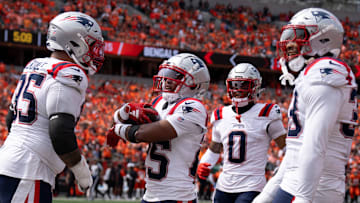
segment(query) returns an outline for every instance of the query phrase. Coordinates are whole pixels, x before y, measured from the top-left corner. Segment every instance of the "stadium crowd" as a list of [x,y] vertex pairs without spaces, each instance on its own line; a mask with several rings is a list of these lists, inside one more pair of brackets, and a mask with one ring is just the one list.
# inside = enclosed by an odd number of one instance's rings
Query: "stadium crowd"
[[[76,129],[76,134],[78,139],[78,143],[86,157],[89,163],[93,175],[100,179],[94,188],[93,193],[100,197],[104,197],[105,193],[111,190],[113,194],[107,196],[107,198],[114,197],[131,198],[140,197],[144,189],[144,179],[145,173],[144,166],[144,162],[146,155],[147,145],[143,143],[138,144],[119,142],[116,148],[110,148],[106,146],[106,139],[105,135],[112,122],[112,113],[122,104],[128,102],[150,102],[153,95],[150,86],[145,84],[133,82],[125,82],[121,80],[113,80],[99,79],[95,77],[90,80],[90,85],[88,89],[87,100],[81,117]],[[0,92],[1,103],[0,104],[0,147],[7,136],[7,129],[5,123],[5,119],[10,100],[20,73],[10,67],[10,71],[6,71],[3,63],[0,63],[0,84],[3,88]],[[349,195],[352,199],[358,197],[360,175],[358,172],[360,168],[360,143],[359,128],[357,127],[355,133],[351,156],[349,157],[349,161],[347,175],[347,184]],[[267,103],[278,103],[282,110],[284,126],[287,126],[287,111],[291,96],[289,92],[284,89],[275,89],[269,88],[261,94],[260,102]],[[226,92],[222,87],[216,84],[211,84],[209,92],[204,102],[209,114],[218,106],[231,103],[227,97]],[[82,195],[74,186],[74,180],[73,176],[69,170],[65,170],[57,179],[58,186],[53,193],[58,195],[59,191],[68,190],[68,196],[78,195]],[[275,169],[279,166],[284,153],[272,142],[268,152],[268,161],[266,169],[266,177],[271,178]],[[213,190],[213,186],[221,170],[221,159],[218,166],[209,180],[201,183],[199,194],[201,198],[210,198],[210,195]],[[211,140],[211,127],[204,140],[201,151],[200,156],[204,153]]]
[[[240,6],[235,8],[230,4],[226,5],[218,4],[210,9],[207,1],[199,1],[196,6],[195,3],[187,5],[184,1],[150,0],[139,1],[135,0],[87,1],[83,0],[71,1],[64,1],[64,4],[60,4],[56,1],[46,0],[37,0],[35,1],[2,1],[0,8],[0,29],[17,29],[28,31],[46,33],[49,21],[60,12],[74,10],[88,14],[95,18],[100,24],[106,40],[126,42],[132,44],[147,45],[201,51],[209,51],[229,54],[234,53],[246,56],[274,57],[276,53],[276,42],[280,35],[281,27],[294,13],[290,12],[273,15],[268,8],[258,11],[254,11],[250,7]],[[359,66],[360,59],[359,22],[352,22],[348,18],[341,20],[346,32],[341,57],[351,65]],[[140,12],[131,15],[125,5],[130,5]],[[211,18],[204,17],[207,13]]]

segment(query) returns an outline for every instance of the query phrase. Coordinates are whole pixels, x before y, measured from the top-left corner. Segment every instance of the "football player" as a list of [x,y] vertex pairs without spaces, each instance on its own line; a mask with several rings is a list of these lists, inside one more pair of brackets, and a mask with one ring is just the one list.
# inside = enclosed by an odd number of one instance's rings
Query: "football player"
[[181,53],[166,60],[160,65],[158,74],[153,77],[153,90],[162,93],[152,101],[152,105],[157,110],[161,117],[160,121],[146,124],[137,125],[123,124],[121,121],[127,120],[129,116],[129,104],[123,105],[114,115],[115,127],[108,133],[108,144],[113,145],[115,143],[109,143],[109,138],[115,136],[119,136],[123,139],[133,143],[143,142],[150,143],[145,163],[146,167],[146,191],[142,200],[143,203],[152,202],[161,202],[165,203],[180,202],[197,202],[195,179],[195,175],[198,162],[198,155],[203,137],[207,130],[207,113],[205,107],[199,99],[206,93],[209,85],[210,77],[206,64],[198,57],[192,54],[186,53]]
[[301,71],[294,82],[295,86],[291,103],[288,113],[289,121],[287,139],[286,138],[287,151],[278,173],[272,178],[254,202],[299,203],[338,203],[344,201],[345,187],[345,169],[351,148],[352,139],[354,135],[354,128],[357,124],[357,86],[354,75],[349,66],[344,62],[337,58],[340,53],[343,40],[344,29],[338,18],[328,11],[320,8],[308,8],[300,11],[292,17],[288,25],[283,27],[281,37],[278,43],[279,57],[282,57],[284,69],[288,68],[295,72]]
[[63,170],[66,165],[72,171],[80,188],[84,190],[92,186],[92,180],[88,165],[77,144],[74,128],[79,118],[82,107],[85,101],[85,96],[88,83],[88,76],[98,71],[102,66],[104,59],[104,44],[100,27],[92,17],[79,12],[65,12],[52,19],[49,25],[46,46],[52,52],[50,57],[33,59],[26,66],[21,75],[16,89],[12,97],[11,104],[7,118],[7,125],[10,132],[4,144],[0,149],[0,203],[21,202],[52,202],[52,195],[51,190],[54,186],[55,176]]
[[250,203],[260,192],[266,184],[265,172],[265,168],[267,161],[267,153],[271,139],[274,139],[278,146],[282,149],[285,145],[285,137],[286,131],[282,122],[282,115],[278,105],[269,103],[265,104],[256,102],[260,93],[261,81],[262,79],[257,69],[252,65],[248,63],[242,63],[235,66],[229,73],[226,82],[227,92],[229,97],[232,101],[232,105],[222,106],[214,110],[211,116],[212,130],[212,139],[209,147],[201,159],[197,172],[200,179],[205,179],[209,174],[211,169],[217,162],[219,158],[221,150],[223,147],[224,161],[223,170],[218,179],[213,203],[219,203],[225,202],[230,203]]

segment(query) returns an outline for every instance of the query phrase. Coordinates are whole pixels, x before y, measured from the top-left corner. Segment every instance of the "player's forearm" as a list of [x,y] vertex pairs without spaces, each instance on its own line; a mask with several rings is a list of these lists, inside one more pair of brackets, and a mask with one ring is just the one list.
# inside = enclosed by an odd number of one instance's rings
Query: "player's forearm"
[[146,142],[150,143],[151,142],[155,142],[166,141],[177,137],[177,134],[175,130],[170,123],[166,120],[162,120],[160,121],[148,124],[144,124],[140,126],[136,133],[136,139],[142,142]]
[[49,135],[55,152],[64,162],[69,168],[77,164],[81,159],[81,154],[77,144],[76,137],[74,131],[75,123],[75,119],[72,115],[64,113],[57,113],[50,116],[49,121]]
[[175,130],[167,120],[162,120],[160,121],[147,124],[137,125],[121,124],[116,124],[115,127],[115,133],[123,139],[134,143],[143,142],[151,143],[152,142],[157,142],[166,141],[174,138],[178,135],[177,134]]
[[14,110],[12,106],[13,105],[10,105],[7,116],[6,117],[6,123],[8,130],[9,133],[11,128],[11,127],[14,117]]
[[[309,147],[304,147],[298,154],[302,154],[302,157],[301,155],[298,164],[299,162],[299,171],[298,175],[299,179],[299,183],[297,192],[297,196],[310,201],[318,183],[323,170],[324,160],[325,156],[323,154],[317,153],[313,150],[309,149]],[[306,155],[303,156],[303,151],[308,150],[309,153],[313,153],[311,157],[307,157]]]
[[81,153],[79,149],[77,149],[73,151],[62,155],[59,155],[60,158],[65,164],[67,166],[70,168],[74,166],[78,163],[80,162],[81,158]]
[[220,143],[215,142],[211,142],[209,148],[212,152],[220,154],[218,153],[220,153],[222,148],[222,144]]
[[[299,183],[298,187],[297,196],[307,200],[311,200],[313,193],[316,189],[318,183],[323,170],[323,167],[326,154],[328,139],[329,130],[330,126],[326,124],[320,125],[315,122],[311,119],[309,119],[305,124],[303,143],[301,148],[299,152],[299,158],[298,162],[299,168],[298,175],[299,179],[298,183]],[[312,116],[312,118],[319,119],[319,121],[323,121],[325,119],[320,115],[326,115],[319,112],[317,114]]]

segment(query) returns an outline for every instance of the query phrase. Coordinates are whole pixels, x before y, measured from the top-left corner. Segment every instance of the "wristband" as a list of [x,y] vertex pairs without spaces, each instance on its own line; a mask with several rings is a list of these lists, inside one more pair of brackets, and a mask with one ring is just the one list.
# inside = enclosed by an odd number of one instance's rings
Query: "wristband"
[[114,123],[118,124],[121,123],[121,122],[118,117],[120,110],[121,109],[117,109],[114,114],[113,117]]
[[126,137],[126,131],[127,127],[132,126],[131,124],[124,124],[120,123],[115,125],[115,130],[114,130],[116,134],[122,138],[122,139],[127,140],[129,140]]

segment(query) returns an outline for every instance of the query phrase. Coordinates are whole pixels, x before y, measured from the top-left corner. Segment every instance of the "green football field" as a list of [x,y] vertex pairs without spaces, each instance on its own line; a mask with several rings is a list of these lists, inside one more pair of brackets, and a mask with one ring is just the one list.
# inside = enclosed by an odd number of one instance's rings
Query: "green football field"
[[[87,203],[91,202],[92,203],[134,203],[138,202],[137,203],[141,202],[141,200],[97,200],[91,201],[87,200],[84,198],[75,198],[77,199],[72,198],[66,199],[68,198],[54,198],[53,201],[53,203]],[[199,201],[199,203],[211,203],[211,201]]]

